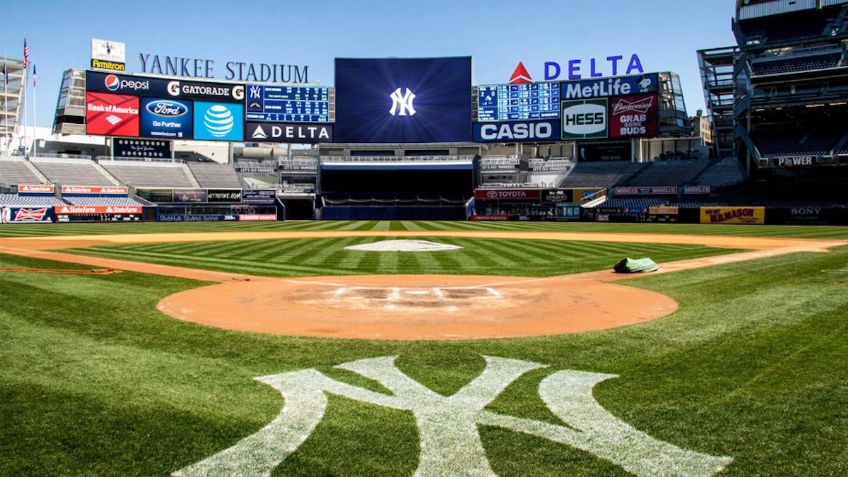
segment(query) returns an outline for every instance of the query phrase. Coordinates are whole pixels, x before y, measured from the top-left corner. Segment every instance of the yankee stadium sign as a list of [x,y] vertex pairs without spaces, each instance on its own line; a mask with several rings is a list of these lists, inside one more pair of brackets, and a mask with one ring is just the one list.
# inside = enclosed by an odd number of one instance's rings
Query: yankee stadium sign
[[[249,63],[238,61],[227,61],[224,66],[223,79],[233,81],[244,81],[282,83],[308,83],[308,65],[296,65],[261,63]],[[207,59],[173,56],[163,56],[140,52],[138,56],[142,73],[212,79],[216,78],[215,69],[215,60]]]

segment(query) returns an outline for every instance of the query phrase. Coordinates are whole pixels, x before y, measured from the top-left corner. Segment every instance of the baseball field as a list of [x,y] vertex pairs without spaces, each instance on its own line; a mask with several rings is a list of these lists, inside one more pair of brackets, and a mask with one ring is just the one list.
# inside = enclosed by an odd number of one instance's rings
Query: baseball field
[[[421,222],[289,222],[262,224],[186,223],[3,225],[0,234],[0,475],[348,476],[447,475],[848,475],[848,227],[827,227]],[[428,252],[358,251],[347,248],[389,240],[421,240],[454,248]],[[621,257],[650,257],[661,265],[658,273],[622,276],[609,271]]]

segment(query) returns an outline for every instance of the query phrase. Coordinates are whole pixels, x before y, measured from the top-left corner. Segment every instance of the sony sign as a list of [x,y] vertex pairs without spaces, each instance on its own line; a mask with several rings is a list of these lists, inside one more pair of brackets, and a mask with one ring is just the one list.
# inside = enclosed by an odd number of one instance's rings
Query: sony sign
[[550,141],[559,139],[559,132],[560,124],[558,120],[549,120],[545,121],[531,121],[511,122],[489,123],[473,123],[473,140],[476,142],[517,142]]
[[[225,65],[224,79],[232,81],[243,81],[285,83],[308,83],[308,65],[297,65],[258,63],[248,63],[237,61],[227,61]],[[142,73],[212,79],[216,78],[214,69],[215,65],[215,60],[174,56],[162,56],[146,53],[139,53],[138,57],[141,65]]]

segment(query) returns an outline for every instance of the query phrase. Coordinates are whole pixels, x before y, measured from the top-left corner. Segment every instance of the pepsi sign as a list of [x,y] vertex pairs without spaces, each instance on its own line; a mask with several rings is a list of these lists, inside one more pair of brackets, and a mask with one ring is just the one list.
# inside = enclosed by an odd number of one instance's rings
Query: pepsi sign
[[127,75],[111,73],[105,73],[93,71],[86,71],[86,90],[92,92],[110,93],[139,96],[149,96],[159,94],[164,94],[165,88],[167,81],[153,78],[145,78]]
[[189,139],[193,138],[192,129],[192,102],[166,99],[151,99],[143,98],[141,105],[141,137],[176,139]]
[[485,123],[477,122],[472,125],[474,142],[499,142],[503,143],[516,142],[538,142],[555,141],[560,139],[560,120],[548,120],[546,121],[526,121],[491,123]]
[[222,83],[163,79],[93,71],[88,70],[86,74],[86,91],[131,95],[145,97],[204,100],[224,102],[235,102],[242,103],[245,99],[245,89],[243,84]]

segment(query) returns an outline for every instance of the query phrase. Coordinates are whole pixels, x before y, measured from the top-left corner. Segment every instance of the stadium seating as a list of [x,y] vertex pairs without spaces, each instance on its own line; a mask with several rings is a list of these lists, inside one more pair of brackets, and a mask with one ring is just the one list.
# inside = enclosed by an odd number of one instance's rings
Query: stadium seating
[[674,186],[687,184],[692,181],[708,166],[708,162],[699,160],[685,160],[681,161],[658,161],[649,163],[623,185],[639,187],[654,186]]
[[197,189],[201,188],[188,169],[183,163],[126,161],[102,161],[101,165],[111,174],[117,178],[121,183],[140,188],[180,188]]
[[232,166],[227,164],[192,162],[188,162],[187,165],[193,175],[202,188],[240,188],[242,187],[238,176]]
[[669,206],[683,208],[714,207],[727,205],[726,203],[713,201],[680,201],[675,198],[647,197],[640,197],[626,198],[618,197],[616,198],[609,198],[602,204],[597,207],[610,208],[622,208],[639,209],[660,206]]
[[69,159],[45,158],[43,159],[32,159],[31,162],[51,183],[65,185],[108,186],[118,185],[114,180],[106,175],[93,161],[84,159]]
[[745,181],[745,175],[741,168],[737,158],[727,158],[710,165],[695,181],[696,185],[708,185],[714,188],[721,188],[739,184]]
[[65,205],[65,202],[51,195],[27,195],[5,194],[0,193],[0,206],[15,206],[38,207],[47,207],[57,205]]
[[818,131],[814,132],[779,130],[752,133],[751,138],[756,145],[761,156],[765,158],[774,158],[803,155],[808,156],[819,156],[829,154],[837,144],[843,133],[837,132]]
[[25,184],[39,184],[44,183],[42,179],[30,169],[29,165],[23,159],[4,158],[0,158],[0,184],[12,185]]
[[87,196],[64,196],[64,199],[69,203],[73,205],[88,206],[143,206],[144,204],[129,197],[123,196],[101,196],[97,197]]
[[842,53],[831,53],[831,54],[812,56],[806,56],[782,59],[777,59],[752,63],[752,68],[754,75],[773,75],[799,72],[834,68],[839,67],[842,57]]
[[642,163],[633,163],[625,161],[591,162],[582,162],[578,161],[570,173],[559,186],[564,188],[583,187],[611,187],[630,177],[646,166]]

